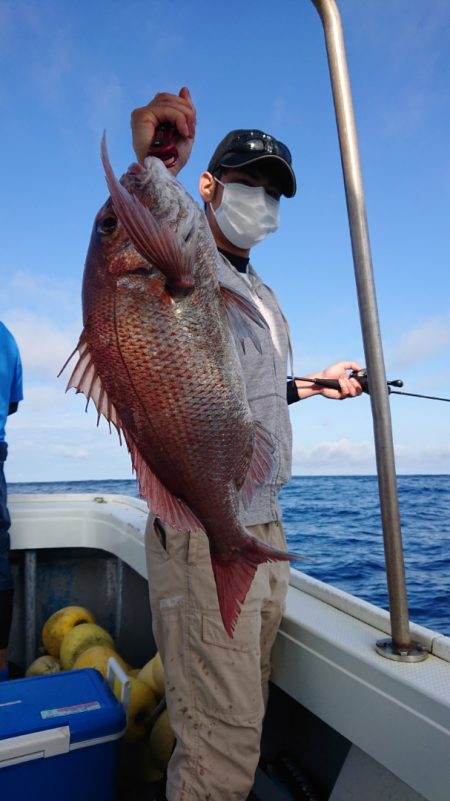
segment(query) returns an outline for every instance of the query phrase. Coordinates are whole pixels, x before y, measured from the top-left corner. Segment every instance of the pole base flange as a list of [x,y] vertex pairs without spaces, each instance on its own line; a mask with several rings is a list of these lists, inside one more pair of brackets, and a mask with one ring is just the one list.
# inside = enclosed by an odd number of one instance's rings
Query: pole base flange
[[386,658],[397,661],[406,662],[418,662],[423,661],[428,658],[429,653],[426,647],[420,643],[411,643],[406,646],[394,646],[392,639],[385,639],[376,641],[376,649],[377,653]]

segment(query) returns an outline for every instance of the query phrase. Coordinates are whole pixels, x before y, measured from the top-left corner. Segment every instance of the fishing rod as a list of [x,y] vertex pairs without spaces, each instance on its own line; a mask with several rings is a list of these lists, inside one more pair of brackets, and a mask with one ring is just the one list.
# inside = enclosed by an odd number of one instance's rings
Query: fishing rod
[[[388,390],[388,394],[394,394],[436,400],[446,402],[450,402],[450,398],[446,398],[402,391],[392,389],[392,387],[403,387],[403,382],[400,378],[392,381],[387,381]],[[294,377],[294,380],[304,381],[312,383],[316,386],[329,388],[331,389],[340,390],[340,385],[338,380],[334,379],[326,379],[302,377]],[[366,368],[358,371],[352,371],[348,377],[356,379],[366,394],[370,394],[368,378]]]

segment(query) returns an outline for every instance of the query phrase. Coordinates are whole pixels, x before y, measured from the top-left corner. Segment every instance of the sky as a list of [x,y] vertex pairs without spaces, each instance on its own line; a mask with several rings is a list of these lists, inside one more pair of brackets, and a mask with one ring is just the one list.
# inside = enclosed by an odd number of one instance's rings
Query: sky
[[[130,135],[130,111],[148,102],[157,91],[178,92],[183,85],[189,86],[199,117],[192,159],[178,177],[197,200],[197,181],[218,141],[231,129],[256,127],[272,133],[290,147],[299,185],[295,199],[282,199],[280,231],[252,250],[252,264],[277,294],[290,323],[296,375],[320,370],[339,359],[365,364],[335,120],[321,22],[311,0],[256,1],[164,0],[78,0],[0,0],[1,216],[0,317],[17,339],[23,359],[25,398],[17,414],[8,419],[7,434],[10,450],[6,473],[8,482],[132,478],[129,455],[103,420],[97,429],[95,408],[85,409],[85,397],[64,390],[70,373],[56,375],[76,345],[81,331],[81,285],[85,258],[94,216],[108,195],[98,152],[103,129],[107,132],[110,158],[118,175],[134,160]],[[447,0],[340,0],[343,21],[360,152],[387,379],[403,378],[405,391],[450,398],[450,148],[450,6]],[[363,398],[338,402],[318,397],[291,406],[294,441],[294,475],[369,474],[375,472],[371,399]],[[450,404],[392,394],[390,401],[397,473],[450,473]]]

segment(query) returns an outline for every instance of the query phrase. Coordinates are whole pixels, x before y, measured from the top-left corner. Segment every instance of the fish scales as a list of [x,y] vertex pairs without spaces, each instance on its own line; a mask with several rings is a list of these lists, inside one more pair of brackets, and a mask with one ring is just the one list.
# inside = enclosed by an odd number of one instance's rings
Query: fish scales
[[240,494],[249,501],[255,484],[264,480],[271,467],[271,438],[252,417],[235,344],[249,337],[258,348],[255,326],[266,326],[258,311],[242,296],[220,285],[217,276],[218,253],[204,213],[158,159],[148,158],[144,166],[132,165],[119,183],[113,174],[103,142],[102,155],[111,196],[97,214],[86,259],[82,290],[84,328],[77,347],[79,359],[67,386],[83,392],[124,435],[141,490],[153,512],[164,522],[180,529],[198,527],[207,532],[221,615],[226,631],[231,637],[243,603],[259,563],[296,557],[271,548],[250,535],[239,521]]

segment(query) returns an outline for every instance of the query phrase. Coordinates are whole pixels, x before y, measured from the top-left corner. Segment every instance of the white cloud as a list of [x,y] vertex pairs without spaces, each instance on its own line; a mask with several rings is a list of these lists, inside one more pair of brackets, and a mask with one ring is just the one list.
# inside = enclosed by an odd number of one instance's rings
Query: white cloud
[[47,316],[36,314],[25,309],[15,309],[3,317],[5,323],[12,332],[17,341],[21,354],[25,377],[28,371],[41,375],[56,376],[77,344],[80,331],[75,329],[75,325],[65,328]]
[[[353,441],[343,438],[335,441],[330,440],[321,442],[312,447],[294,446],[293,455],[293,474],[334,475],[376,474],[375,447],[370,441]],[[408,473],[450,473],[450,441],[435,446],[425,447],[399,443],[394,443],[395,459],[395,466],[397,474]]]
[[73,447],[61,445],[52,448],[52,453],[56,456],[60,456],[69,460],[86,460],[90,454],[88,449],[79,447]]
[[40,302],[45,302],[49,304],[54,304],[63,302],[64,304],[73,299],[73,293],[72,288],[65,288],[56,287],[47,276],[23,269],[17,270],[12,274],[10,282],[10,289],[18,293],[21,298],[35,299],[38,298]]
[[441,315],[430,319],[413,329],[403,334],[398,344],[391,349],[387,349],[389,361],[392,368],[399,368],[421,362],[450,345],[450,320],[448,316]]
[[81,302],[74,305],[74,297],[80,297],[80,281],[69,281],[59,279],[57,285],[52,277],[31,270],[19,269],[12,273],[9,280],[2,287],[2,304],[10,309],[17,307],[16,313],[24,308],[30,308],[35,314],[37,310],[52,317],[56,312],[60,317],[63,313],[68,319],[80,317]]
[[49,409],[54,410],[56,406],[60,406],[64,399],[64,395],[62,391],[62,387],[58,387],[55,385],[49,384],[32,387],[25,386],[25,398],[20,409],[21,412],[31,413]]
[[293,473],[313,471],[314,472],[345,474],[359,472],[374,472],[375,466],[373,445],[367,441],[355,442],[344,438],[334,441],[328,440],[308,448],[300,445],[294,446],[293,455]]
[[17,425],[8,424],[8,435],[9,451],[7,469],[7,481],[47,481],[120,478],[132,478],[131,460],[125,445],[121,446],[115,429],[110,435],[106,421],[96,428],[96,414],[88,415],[83,414],[83,402],[78,414],[59,415],[52,421],[50,408],[48,415],[40,417],[36,414],[31,418],[20,414],[14,415]]
[[434,466],[444,473],[450,473],[450,441],[448,442],[443,442],[435,446],[420,447],[416,448],[412,446],[400,444],[396,447],[396,456],[399,462],[403,464],[407,463],[412,467],[416,468],[418,473],[425,472]]

